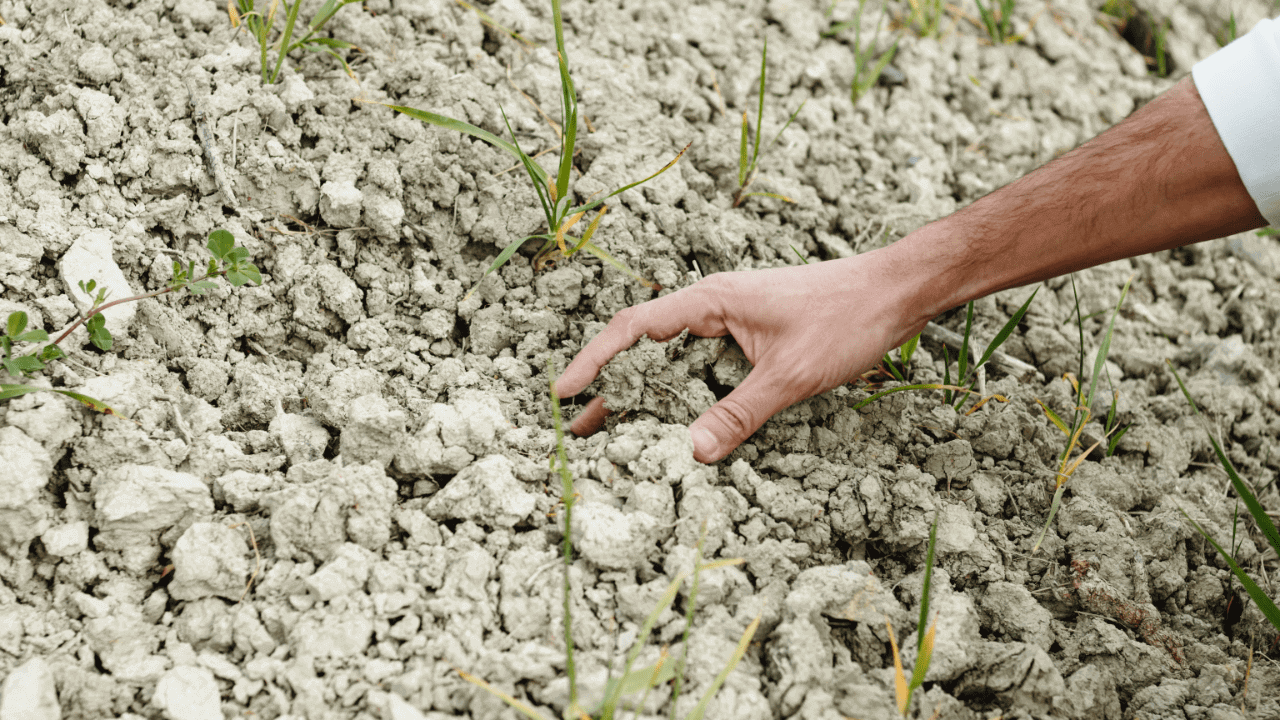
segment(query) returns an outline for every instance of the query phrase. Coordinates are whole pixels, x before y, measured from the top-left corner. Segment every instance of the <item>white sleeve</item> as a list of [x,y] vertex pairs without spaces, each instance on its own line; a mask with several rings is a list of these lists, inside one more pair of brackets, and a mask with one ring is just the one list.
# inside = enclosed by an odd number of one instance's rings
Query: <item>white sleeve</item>
[[1216,129],[1235,165],[1246,188],[1261,213],[1272,226],[1280,227],[1280,21],[1268,19],[1261,21],[1248,33],[1194,66],[1192,72],[1195,84]]

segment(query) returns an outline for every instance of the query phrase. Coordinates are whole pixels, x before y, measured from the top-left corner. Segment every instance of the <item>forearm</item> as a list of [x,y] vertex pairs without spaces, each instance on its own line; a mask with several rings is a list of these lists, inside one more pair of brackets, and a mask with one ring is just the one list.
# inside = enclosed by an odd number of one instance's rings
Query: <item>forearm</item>
[[1118,259],[1176,247],[1266,225],[1245,188],[1193,84],[1189,77],[1112,129],[1058,159],[944,219],[918,230],[890,247],[917,290],[914,305],[922,321],[972,299]]

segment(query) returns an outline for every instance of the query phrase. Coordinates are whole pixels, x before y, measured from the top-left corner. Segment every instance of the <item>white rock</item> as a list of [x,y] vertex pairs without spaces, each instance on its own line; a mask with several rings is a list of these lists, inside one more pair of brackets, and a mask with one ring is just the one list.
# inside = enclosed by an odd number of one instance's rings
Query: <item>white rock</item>
[[322,218],[331,225],[338,228],[348,228],[358,226],[361,216],[363,201],[363,194],[351,181],[336,182],[330,181],[324,183],[321,188],[320,209]]
[[54,677],[47,662],[42,657],[34,657],[22,665],[14,669],[0,686],[0,720],[61,720],[61,711],[56,692]]
[[371,563],[374,558],[371,552],[355,544],[346,543],[337,551],[336,556],[304,581],[313,594],[323,601],[328,601],[334,598],[362,589],[368,577]]
[[168,591],[175,600],[196,600],[217,595],[233,600],[242,597],[249,568],[248,546],[241,534],[221,523],[199,522],[188,528],[175,545],[173,552],[174,577]]
[[641,511],[625,513],[609,504],[590,501],[583,501],[574,506],[573,517],[574,546],[591,562],[603,568],[620,569],[634,568],[647,561],[656,540],[659,523],[653,516]]
[[85,521],[77,521],[52,527],[40,536],[45,549],[49,554],[60,557],[69,557],[77,554],[87,549],[89,524]]
[[341,453],[344,459],[362,463],[375,462],[386,468],[407,441],[405,427],[409,418],[403,410],[376,394],[369,394],[357,398],[351,405],[348,424],[343,427],[341,435]]
[[41,501],[41,491],[47,485],[53,469],[52,461],[44,447],[16,427],[8,426],[0,429],[0,458],[3,458],[4,471],[0,473],[0,550],[14,557],[25,555],[29,542],[47,529],[52,510],[49,504]]
[[222,499],[233,507],[236,512],[253,512],[259,507],[259,499],[263,494],[271,489],[274,483],[271,477],[263,474],[250,472],[243,470],[235,470],[220,477],[214,481],[215,488],[221,492]]
[[291,464],[297,464],[321,458],[331,438],[324,426],[317,420],[307,416],[285,413],[280,413],[270,422],[269,431],[279,442]]
[[[59,264],[62,279],[70,296],[82,313],[92,305],[93,298],[79,287],[80,282],[96,281],[98,290],[105,287],[108,291],[107,300],[126,298],[136,294],[113,257],[113,239],[110,230],[92,229],[82,234],[66,252]],[[128,328],[136,313],[136,303],[124,303],[103,311],[106,327],[113,335],[123,334]],[[85,332],[77,329],[77,334]]]
[[157,684],[151,703],[163,711],[169,720],[223,720],[219,690],[212,672],[202,667],[180,666],[167,671]]
[[433,496],[426,509],[428,515],[435,519],[459,519],[470,520],[492,527],[512,527],[533,512],[536,504],[536,497],[525,490],[514,474],[514,465],[503,455],[491,455],[472,464],[460,472],[439,492]]
[[389,720],[425,720],[425,716],[419,710],[397,695],[389,692],[386,696],[386,711],[383,717]]
[[161,532],[177,524],[189,515],[209,515],[214,511],[209,487],[193,475],[157,467],[136,465],[123,465],[111,470],[93,483],[95,514],[93,524],[99,531],[94,544],[101,550],[116,550],[122,553],[125,566],[133,572],[142,572],[159,558],[158,536]]

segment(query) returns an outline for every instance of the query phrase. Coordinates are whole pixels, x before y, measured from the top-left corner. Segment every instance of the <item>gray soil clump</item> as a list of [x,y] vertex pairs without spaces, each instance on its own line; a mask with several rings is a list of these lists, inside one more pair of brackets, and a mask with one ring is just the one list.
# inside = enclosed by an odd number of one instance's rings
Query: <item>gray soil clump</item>
[[[0,404],[0,720],[422,719],[515,717],[510,708],[457,675],[470,672],[553,718],[566,711],[562,521],[547,382],[619,311],[656,293],[588,253],[535,269],[532,243],[482,280],[485,270],[512,240],[546,231],[529,187],[500,150],[387,110],[380,101],[444,113],[506,137],[505,113],[522,148],[554,168],[559,84],[549,10],[541,0],[497,0],[483,11],[531,42],[516,41],[452,0],[369,0],[343,8],[325,30],[361,50],[343,51],[354,77],[326,53],[292,53],[276,86],[262,86],[257,45],[212,0],[0,0],[0,317],[22,309],[34,326],[56,333],[90,303],[78,284],[92,276],[117,298],[166,287],[174,260],[204,262],[209,231],[226,228],[262,271],[264,284],[120,305],[105,318],[116,345],[100,353],[81,330],[66,341],[70,356],[29,380],[105,400],[119,415],[97,415],[62,396],[35,392]],[[1232,460],[1269,509],[1280,509],[1280,240],[1250,233],[1104,266],[1047,282],[1003,350],[1038,370],[1022,380],[991,369],[981,410],[956,412],[935,393],[898,393],[854,411],[867,386],[846,385],[782,411],[716,466],[696,463],[686,425],[741,382],[751,367],[731,339],[642,340],[610,363],[590,390],[617,411],[600,434],[565,442],[576,487],[570,600],[581,702],[600,698],[665,587],[697,559],[742,559],[701,575],[679,718],[710,688],[748,624],[760,619],[754,640],[707,710],[706,718],[892,719],[897,713],[888,619],[909,668],[914,662],[929,524],[939,521],[930,616],[938,622],[934,657],[911,718],[1280,718],[1275,632],[1231,576],[1182,511],[1225,543],[1236,526],[1237,559],[1275,594],[1276,557],[1237,512],[1204,430],[1181,396],[1164,360],[1181,372]],[[575,203],[649,174],[693,142],[674,169],[612,199],[593,241],[667,294],[713,272],[761,269],[864,253],[962,207],[1092,137],[1170,87],[1086,0],[1017,2],[1014,43],[991,45],[965,0],[932,38],[898,26],[894,72],[851,104],[854,31],[823,35],[832,22],[851,21],[856,3],[572,1],[564,5],[567,50],[583,113],[574,165]],[[1041,549],[1031,552],[1047,518],[1064,437],[1037,403],[1069,416],[1074,402],[1063,372],[1080,373],[1081,335],[1089,367],[1125,281],[1132,276],[1093,413],[1129,428],[1112,453],[1094,452],[1076,471]],[[1139,3],[1168,24],[1167,49],[1179,74],[1213,51],[1231,10],[1243,32],[1268,13],[1266,1]],[[741,113],[756,108],[760,47],[769,39],[765,136],[805,106],[767,156],[753,188],[791,198],[753,197],[734,208]],[[683,655],[688,584],[660,617],[638,663]],[[976,302],[973,336],[984,347],[1031,291],[1021,287]],[[943,346],[924,340],[914,362],[913,381],[942,382]],[[674,693],[667,683],[649,695],[640,717],[669,717]],[[964,328],[962,309],[937,319],[952,332]],[[210,172],[209,137],[223,177]]]

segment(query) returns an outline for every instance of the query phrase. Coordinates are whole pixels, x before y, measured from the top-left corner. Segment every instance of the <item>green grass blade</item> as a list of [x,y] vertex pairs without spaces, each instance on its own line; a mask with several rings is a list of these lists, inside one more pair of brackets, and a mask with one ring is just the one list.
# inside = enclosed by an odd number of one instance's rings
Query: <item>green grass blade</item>
[[[379,103],[391,109],[427,123],[440,127],[460,132],[484,141],[507,152],[518,160],[522,159],[523,154],[514,144],[471,124],[431,112],[410,107]],[[546,182],[546,174],[539,166],[540,179],[544,186]]]
[[541,239],[546,240],[552,236],[545,235],[530,235],[509,244],[497,257],[486,270],[480,279],[472,289],[464,298],[464,301],[469,298],[478,288],[480,283],[483,279],[506,263],[519,248],[526,242],[533,239]]
[[0,400],[6,400],[33,392],[48,392],[63,395],[78,401],[96,412],[121,417],[115,410],[103,402],[88,396],[59,388],[48,388],[14,384],[0,384]]
[[917,634],[917,647],[922,649],[927,624],[932,575],[934,565],[938,522],[939,524],[939,513],[935,512],[934,520],[931,526],[927,550],[925,575],[923,580],[921,606],[918,623]]
[[1048,405],[1036,398],[1035,400],[1040,406],[1050,421],[1056,426],[1069,438],[1071,435],[1071,430],[1067,425]]
[[916,384],[896,387],[878,392],[860,401],[852,406],[852,410],[858,410],[883,397],[900,392],[912,390],[938,390],[953,391],[958,393],[973,394],[976,392],[968,388],[945,384],[931,383],[933,384]]
[[529,156],[523,151],[515,137],[514,131],[504,110],[499,108],[508,131],[512,138],[512,145],[533,186],[544,212],[549,232],[553,233],[557,232],[562,215],[558,215],[554,208],[559,206],[550,198],[549,181],[544,170]]
[[[1245,504],[1251,515],[1273,549],[1280,555],[1280,533],[1273,522],[1252,491],[1239,475],[1234,466],[1212,433],[1206,429],[1210,441],[1221,465],[1227,473],[1238,496]],[[1190,404],[1195,414],[1203,419],[1203,416],[1171,361],[1166,360],[1180,388]]]
[[900,382],[906,382],[906,381],[902,374],[893,363],[888,353],[886,353],[882,359],[883,363],[893,377]]
[[1195,528],[1215,549],[1227,563],[1250,597],[1257,605],[1274,628],[1280,632],[1280,609],[1275,604],[1247,573],[1239,566],[1232,556],[1223,549],[1210,535],[1182,509],[1183,515]]
[[760,624],[762,618],[756,617],[744,632],[730,660],[717,676],[711,685],[701,698],[697,706],[686,716],[685,720],[702,720],[708,705],[716,693],[739,663],[749,647],[752,639]]
[[1032,293],[997,334],[993,340],[986,348],[977,366],[983,366],[990,358],[1004,343],[1016,328],[1025,314],[1041,286],[1035,289]]
[[474,684],[493,696],[498,698],[530,720],[547,720],[527,704],[494,687],[487,682],[464,671],[457,670],[460,676],[468,682]]
[[564,436],[559,397],[555,387],[556,374],[553,370],[552,360],[548,358],[549,391],[556,442],[556,456],[562,487],[562,495],[561,500],[564,506],[564,519],[562,549],[564,567],[563,586],[563,632],[566,654],[565,664],[569,688],[569,706],[571,711],[577,707],[577,691],[572,632],[570,572],[572,563],[572,511],[576,498],[572,474],[569,469],[564,442]]
[[802,110],[807,102],[805,99],[789,117],[784,125],[773,138],[770,143],[766,146],[765,153],[767,154],[774,144],[776,144],[782,135]]
[[767,36],[763,44],[759,87],[757,120],[750,168],[753,172],[759,160],[760,144],[763,127],[763,110],[765,101],[767,70]]
[[740,187],[745,186],[749,165],[748,148],[749,150],[749,130],[747,114],[744,112],[742,116],[740,143],[739,164],[738,183]]
[[1106,455],[1108,457],[1113,456],[1120,441],[1133,425],[1129,425],[1121,429],[1114,434],[1108,443]]
[[1047,534],[1047,532],[1060,506],[1061,499],[1065,491],[1065,483],[1059,483],[1056,488],[1047,520],[1041,531],[1030,554],[1035,554],[1038,550]]
[[[628,653],[622,676],[625,677],[631,673],[634,663],[643,649],[658,619],[665,610],[669,608],[674,601],[683,582],[688,576],[689,572],[682,572],[671,581],[656,605],[644,622],[631,649]],[[606,694],[603,704],[607,714],[611,708],[616,708],[621,692],[621,685],[615,687],[611,693]]]
[[288,8],[285,25],[279,45],[277,58],[274,69],[270,77],[270,84],[276,84],[282,68],[285,57],[294,47],[291,43],[293,32],[303,0],[295,0]]
[[[943,347],[944,359],[944,385],[951,386],[950,365],[950,360],[947,346],[944,343]],[[952,403],[953,396],[950,390],[944,391],[944,401],[948,404]]]
[[569,210],[567,214],[572,214],[592,210],[607,200],[619,194],[644,183],[660,175],[668,170],[672,167],[681,159],[692,143],[689,143],[678,152],[676,156],[659,170],[641,180],[629,184],[615,190],[602,197],[582,205]]
[[794,203],[795,201],[791,198],[777,193],[767,192],[752,192],[741,195],[742,200],[749,197],[768,197],[788,203]]
[[591,242],[583,244],[582,249],[590,253],[638,282],[646,287],[656,290],[660,290],[661,286],[640,276],[632,270],[625,264]]
[[799,250],[794,247],[794,245],[789,245],[789,246],[800,260],[805,265],[809,264],[809,261],[800,254]]
[[910,362],[919,344],[921,335],[918,333],[903,344],[900,349],[900,355],[905,369]]
[[958,362],[957,385],[964,385],[968,379],[968,375],[970,356],[970,339],[974,314],[974,304],[971,300],[967,305],[966,318],[961,348],[958,358]]
[[1117,315],[1126,297],[1133,278],[1132,274],[1124,285],[1120,298],[1112,312],[1110,322],[1096,355],[1088,393],[1085,397],[1082,405],[1091,412],[1094,395],[1101,375],[1103,371],[1111,343]]

